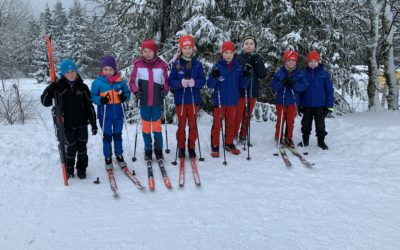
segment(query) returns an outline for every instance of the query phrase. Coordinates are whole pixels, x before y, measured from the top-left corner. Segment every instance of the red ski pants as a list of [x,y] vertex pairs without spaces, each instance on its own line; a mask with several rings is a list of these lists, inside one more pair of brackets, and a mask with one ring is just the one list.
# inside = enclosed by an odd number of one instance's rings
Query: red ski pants
[[[292,139],[293,137],[293,133],[294,125],[296,114],[296,105],[294,104],[284,106],[281,104],[276,104],[277,120],[275,134],[275,139],[279,139],[279,135],[282,138]],[[286,128],[284,135],[283,132],[283,128]],[[281,127],[281,133],[278,132]]]
[[219,146],[220,144],[220,136],[221,126],[222,120],[225,120],[225,143],[226,145],[233,144],[234,132],[234,122],[236,110],[236,106],[221,106],[221,111],[219,107],[214,107],[213,120],[213,124],[211,132],[211,142],[213,146]]
[[197,138],[196,123],[196,118],[198,114],[198,105],[194,105],[194,110],[192,104],[185,104],[181,105],[177,105],[176,108],[176,112],[178,120],[178,129],[176,133],[176,137],[178,142],[178,148],[185,148],[186,132],[186,122],[188,121],[189,128],[188,147],[190,149],[194,149],[195,147],[195,143]]
[[[238,104],[236,108],[236,114],[234,124],[234,134],[235,136],[239,135],[240,137],[245,138],[247,137],[247,131],[249,120],[247,116],[246,103],[246,98],[243,97],[239,97]],[[250,118],[256,103],[256,98],[248,98],[249,100],[249,109],[248,113],[250,114]],[[240,132],[239,130],[240,127]]]

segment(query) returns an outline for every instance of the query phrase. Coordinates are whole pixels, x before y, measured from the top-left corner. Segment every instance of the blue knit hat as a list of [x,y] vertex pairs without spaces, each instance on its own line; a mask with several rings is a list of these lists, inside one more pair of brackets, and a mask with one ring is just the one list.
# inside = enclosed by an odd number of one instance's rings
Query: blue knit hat
[[61,78],[62,77],[69,71],[74,71],[78,73],[78,69],[75,63],[70,59],[64,59],[60,64],[60,70],[59,74]]

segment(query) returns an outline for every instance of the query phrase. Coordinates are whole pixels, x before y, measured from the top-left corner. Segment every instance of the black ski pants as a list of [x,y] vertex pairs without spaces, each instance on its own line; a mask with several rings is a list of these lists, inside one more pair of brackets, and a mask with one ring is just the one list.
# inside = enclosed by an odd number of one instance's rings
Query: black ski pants
[[304,137],[308,138],[311,133],[312,129],[312,122],[314,119],[315,123],[316,135],[317,137],[322,139],[328,134],[325,130],[325,108],[324,106],[322,107],[304,107],[303,110],[303,117],[301,123],[302,127],[301,128],[302,133]]
[[87,145],[88,137],[88,133],[87,126],[83,126],[81,127],[69,129],[65,128],[65,141],[66,163],[67,169],[73,169],[75,164],[75,158],[77,158],[77,162],[76,167],[77,170],[85,170],[88,165]]

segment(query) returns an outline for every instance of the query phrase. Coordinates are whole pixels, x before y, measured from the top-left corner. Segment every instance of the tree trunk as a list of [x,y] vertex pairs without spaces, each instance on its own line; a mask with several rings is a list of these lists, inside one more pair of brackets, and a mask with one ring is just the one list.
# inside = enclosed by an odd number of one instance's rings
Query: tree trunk
[[399,92],[397,84],[396,72],[395,68],[394,59],[394,51],[393,42],[395,25],[393,25],[393,16],[391,7],[385,0],[385,8],[384,13],[382,16],[382,31],[386,38],[383,42],[383,59],[385,68],[384,69],[384,75],[386,79],[385,83],[387,86],[388,92],[387,96],[388,108],[390,110],[399,110],[398,98],[399,100]]
[[379,102],[379,97],[377,93],[377,87],[378,81],[379,71],[376,58],[376,53],[378,42],[379,21],[378,16],[379,12],[379,8],[376,0],[368,0],[366,4],[367,4],[370,23],[369,38],[369,42],[367,45],[367,57],[368,73],[369,77],[367,90],[368,94],[369,102],[369,110],[375,110]]
[[171,23],[171,16],[172,4],[172,0],[162,0],[161,18],[161,25],[160,44],[160,50],[162,50],[166,41],[169,36],[169,30]]

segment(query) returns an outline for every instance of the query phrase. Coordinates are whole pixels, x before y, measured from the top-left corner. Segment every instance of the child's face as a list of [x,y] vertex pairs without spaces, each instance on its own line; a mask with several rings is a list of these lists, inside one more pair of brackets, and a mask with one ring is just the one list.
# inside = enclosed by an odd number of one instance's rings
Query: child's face
[[64,74],[65,78],[69,81],[75,81],[77,78],[77,72],[72,70],[69,71]]
[[254,52],[255,48],[255,44],[253,40],[251,39],[247,39],[243,44],[243,51],[247,53],[251,53]]
[[312,69],[316,68],[319,64],[320,63],[316,60],[311,60],[308,62],[308,66]]
[[142,50],[142,55],[145,59],[146,60],[150,60],[154,59],[155,55],[154,51],[151,50],[147,48],[146,48]]
[[297,64],[298,63],[294,60],[290,59],[291,60],[287,60],[285,63],[285,65],[286,67],[292,69],[290,68],[295,68]]
[[229,63],[232,62],[232,61],[234,57],[234,52],[231,50],[226,50],[222,55],[223,59],[227,62]]
[[113,76],[115,73],[114,69],[112,67],[106,66],[104,67],[103,67],[102,71],[103,75],[108,76]]
[[191,57],[193,53],[193,48],[190,46],[185,46],[184,48],[183,46],[182,53],[185,57]]

